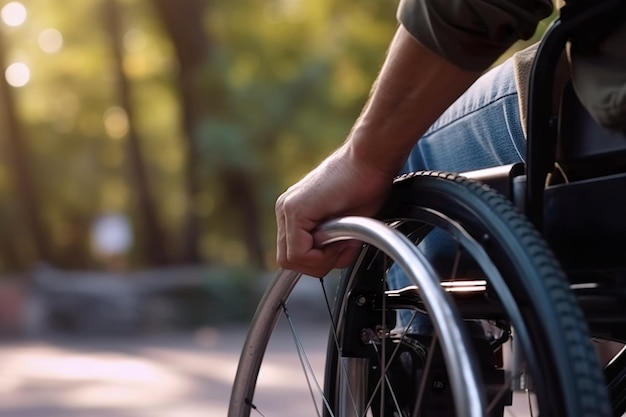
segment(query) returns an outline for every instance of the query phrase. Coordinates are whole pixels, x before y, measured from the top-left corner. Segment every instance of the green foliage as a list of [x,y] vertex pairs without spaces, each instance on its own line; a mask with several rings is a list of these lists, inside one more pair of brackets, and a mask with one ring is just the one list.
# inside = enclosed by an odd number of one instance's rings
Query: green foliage
[[[261,227],[268,259],[273,258],[273,202],[279,192],[317,163],[344,138],[365,99],[395,25],[395,5],[371,1],[233,0],[207,3],[203,20],[212,55],[199,82],[214,93],[206,99],[210,111],[198,130],[199,173],[203,189],[195,206],[202,223],[201,243],[219,263],[246,263],[238,237],[228,231],[240,220],[220,202],[218,172],[230,169],[246,172],[254,178],[262,221]],[[8,47],[6,63],[25,62],[32,71],[28,85],[13,89],[37,193],[42,203],[38,209],[60,262],[79,257],[65,267],[98,265],[98,260],[91,256],[89,244],[90,223],[101,213],[124,212],[133,218],[134,189],[128,173],[127,131],[116,88],[109,34],[103,22],[104,2],[71,0],[60,5],[54,0],[21,0],[29,13],[25,22],[17,27],[1,26]],[[132,93],[134,120],[160,216],[174,251],[184,214],[189,208],[185,200],[185,138],[181,128],[182,109],[177,94],[178,65],[175,53],[150,0],[119,0],[123,13],[124,67]],[[11,268],[10,247],[23,254],[21,265],[28,267],[29,242],[21,231],[25,223],[14,190],[10,161],[4,151],[0,167],[0,230],[4,236],[0,241],[0,268]],[[45,29],[54,29],[63,35],[63,45],[58,51],[44,52],[39,43]],[[131,258],[136,267],[146,262],[139,246]]]
[[[171,251],[176,252],[182,243],[179,238],[186,210],[195,210],[201,222],[199,243],[206,258],[219,263],[243,265],[249,260],[240,234],[232,233],[242,223],[235,210],[225,204],[219,175],[232,169],[252,177],[260,210],[262,239],[267,258],[273,260],[274,230],[273,203],[278,194],[304,174],[343,141],[366,99],[396,25],[394,3],[375,0],[226,0],[206,2],[202,19],[211,54],[198,80],[208,109],[195,133],[198,142],[196,159],[201,188],[191,208],[186,199],[186,137],[181,126],[184,110],[179,100],[179,66],[175,51],[151,0],[118,0],[123,14],[124,68],[132,94],[134,128],[139,137],[149,180]],[[96,266],[99,261],[89,253],[89,226],[100,213],[121,212],[136,220],[133,208],[136,191],[128,172],[128,141],[124,113],[120,111],[110,41],[103,19],[103,1],[21,0],[29,12],[26,22],[15,29],[0,24],[8,48],[6,62],[23,61],[31,68],[31,81],[25,86],[14,90],[30,163],[41,202],[39,209],[49,237],[65,265]],[[0,269],[11,268],[10,252],[29,253],[28,241],[20,231],[23,224],[3,139],[0,173]],[[57,52],[45,53],[38,43],[43,31],[52,27],[63,35],[63,46]],[[132,266],[144,266],[147,258],[138,244],[131,258]],[[0,139],[7,134],[0,129]]]

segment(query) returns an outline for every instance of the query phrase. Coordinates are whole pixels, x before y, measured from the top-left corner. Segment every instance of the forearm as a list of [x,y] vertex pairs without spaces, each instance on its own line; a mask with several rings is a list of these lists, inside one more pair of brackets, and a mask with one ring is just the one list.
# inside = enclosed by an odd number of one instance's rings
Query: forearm
[[364,161],[376,169],[394,175],[401,167],[417,140],[450,104],[479,76],[479,72],[461,70],[427,49],[417,42],[401,25],[390,46],[386,59],[363,112],[355,124],[347,140],[346,145],[355,158]]

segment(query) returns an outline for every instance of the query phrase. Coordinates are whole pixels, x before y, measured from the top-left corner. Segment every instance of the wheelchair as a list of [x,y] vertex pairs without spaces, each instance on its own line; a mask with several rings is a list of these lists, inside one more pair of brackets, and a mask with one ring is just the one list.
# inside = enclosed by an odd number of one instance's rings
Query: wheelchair
[[[394,183],[392,194],[376,219],[348,217],[327,222],[320,230],[321,245],[344,239],[362,240],[363,248],[352,266],[341,273],[333,307],[323,279],[321,302],[327,305],[330,329],[321,383],[294,332],[295,345],[312,398],[310,410],[299,410],[296,415],[397,417],[502,416],[623,416],[626,412],[626,349],[622,349],[606,364],[601,364],[595,346],[609,341],[626,343],[626,177],[626,133],[602,130],[580,104],[570,85],[564,89],[556,112],[544,92],[554,91],[555,69],[569,39],[583,39],[625,18],[625,0],[570,0],[542,39],[533,67],[530,85],[526,163],[465,173],[417,172],[401,176]],[[279,271],[262,298],[242,350],[230,400],[228,417],[264,416],[263,405],[257,394],[258,377],[271,334],[280,318],[294,326],[288,311],[290,296],[301,275],[291,271]]]

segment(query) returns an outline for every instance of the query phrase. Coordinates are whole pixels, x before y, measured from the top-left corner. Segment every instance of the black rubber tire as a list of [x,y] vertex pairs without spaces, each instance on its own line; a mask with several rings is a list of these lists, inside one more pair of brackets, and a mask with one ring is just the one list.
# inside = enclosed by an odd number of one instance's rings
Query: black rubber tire
[[[390,198],[378,217],[386,221],[410,219],[425,223],[424,210],[440,213],[452,222],[462,225],[465,231],[478,241],[502,276],[502,283],[489,282],[495,287],[504,285],[512,297],[517,309],[504,306],[513,326],[524,331],[518,333],[534,383],[540,415],[545,416],[590,417],[607,417],[611,415],[608,398],[600,365],[592,346],[584,318],[564,274],[547,246],[533,227],[505,197],[484,185],[454,174],[438,172],[419,172],[403,176],[395,182]],[[346,299],[360,279],[357,267],[347,271],[340,285],[335,311],[337,331],[342,335],[344,323],[342,318],[346,308]],[[325,391],[331,405],[337,398],[335,384],[337,373],[338,352],[332,336],[328,346]]]

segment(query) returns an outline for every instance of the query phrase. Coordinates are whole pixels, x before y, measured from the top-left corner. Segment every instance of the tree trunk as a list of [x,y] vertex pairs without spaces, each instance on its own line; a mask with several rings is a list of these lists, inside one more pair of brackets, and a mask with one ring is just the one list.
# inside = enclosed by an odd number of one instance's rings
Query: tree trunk
[[260,237],[260,226],[259,209],[256,197],[255,185],[250,176],[240,170],[230,169],[226,169],[220,173],[224,186],[226,197],[232,210],[237,210],[241,219],[239,232],[242,234],[249,258],[250,264],[261,269],[265,267],[265,254]]
[[[12,88],[5,79],[4,74],[6,67],[6,52],[2,33],[0,33],[0,67],[2,71],[0,83],[0,104],[4,110],[3,123],[5,127],[8,161],[10,162],[13,179],[13,184],[21,206],[22,219],[26,227],[26,234],[32,249],[34,259],[27,259],[23,261],[17,261],[17,264],[29,264],[35,261],[53,262],[53,252],[49,238],[41,219],[39,209],[40,205],[38,193],[35,186],[27,154],[26,143],[18,118]],[[16,241],[12,244],[19,246]],[[17,260],[13,259],[13,264]],[[18,256],[17,252],[13,254]]]
[[185,181],[187,202],[183,224],[183,245],[182,262],[196,263],[200,261],[198,248],[199,232],[199,222],[195,208],[195,202],[201,190],[196,168],[198,165],[197,130],[203,116],[206,112],[203,102],[203,95],[199,88],[199,82],[203,65],[208,61],[210,48],[207,36],[202,26],[202,18],[203,6],[202,2],[195,0],[153,0],[162,22],[174,45],[179,63],[178,85],[182,110],[182,127],[186,137],[185,145]]
[[169,263],[165,245],[166,239],[160,224],[147,176],[139,138],[135,128],[134,115],[129,83],[123,69],[122,35],[123,37],[119,7],[116,0],[105,0],[108,30],[111,37],[111,43],[117,81],[117,91],[121,106],[126,112],[128,120],[128,146],[127,153],[129,166],[136,194],[138,209],[138,217],[140,224],[140,235],[147,253],[147,258],[152,265],[161,265]]
[[[224,104],[224,100],[219,100],[227,93],[218,90],[218,84],[205,84],[213,87],[203,87],[202,80],[212,75],[203,73],[209,70],[211,47],[211,41],[203,26],[203,11],[204,2],[197,0],[153,0],[166,30],[174,44],[179,64],[180,72],[178,80],[183,113],[183,128],[187,138],[186,147],[187,186],[189,208],[187,215],[184,239],[186,243],[184,258],[188,261],[198,260],[198,220],[192,206],[201,190],[197,168],[202,161],[198,157],[199,128],[203,120],[217,113],[218,108]],[[264,257],[260,241],[260,230],[258,216],[258,206],[250,174],[241,169],[228,168],[217,170],[218,180],[224,185],[227,206],[237,210],[241,217],[241,222],[247,229],[241,232],[247,250],[255,264],[262,265]]]

